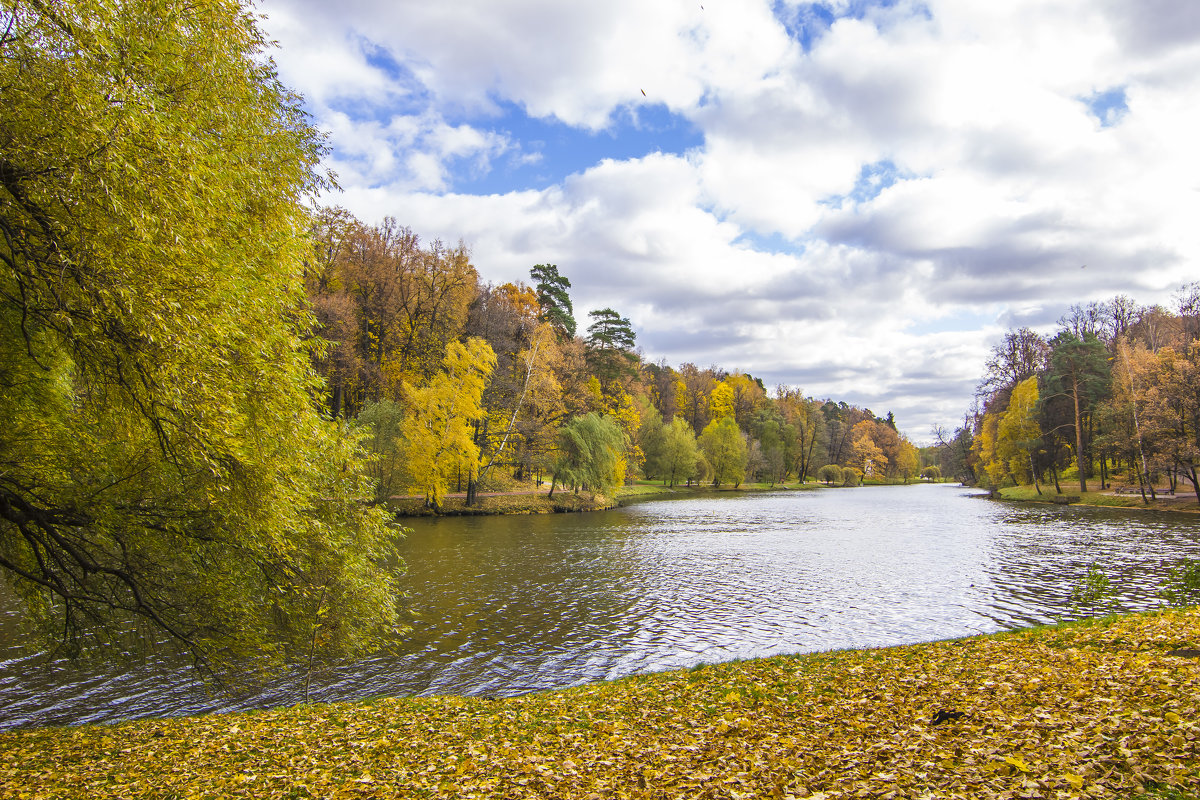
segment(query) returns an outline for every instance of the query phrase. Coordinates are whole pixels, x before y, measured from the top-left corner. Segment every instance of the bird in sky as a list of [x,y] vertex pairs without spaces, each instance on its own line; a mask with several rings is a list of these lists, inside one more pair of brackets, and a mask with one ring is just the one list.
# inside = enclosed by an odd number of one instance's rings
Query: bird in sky
[[644,89],[640,92],[644,95],[642,96],[646,96]]

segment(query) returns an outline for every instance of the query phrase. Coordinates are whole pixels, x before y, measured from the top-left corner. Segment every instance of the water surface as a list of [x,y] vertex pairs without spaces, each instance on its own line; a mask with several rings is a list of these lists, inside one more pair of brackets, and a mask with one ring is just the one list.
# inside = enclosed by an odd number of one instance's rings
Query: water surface
[[[1200,519],[1180,514],[1000,503],[979,499],[962,487],[921,485],[645,501],[616,511],[587,514],[414,520],[402,550],[409,569],[403,580],[413,631],[398,656],[371,659],[320,674],[314,681],[314,700],[445,693],[510,695],[644,672],[774,654],[926,641],[1049,622],[1075,615],[1068,595],[1093,562],[1103,568],[1119,591],[1118,607],[1140,610],[1160,604],[1155,594],[1168,567],[1185,557],[1200,557]],[[0,597],[0,728],[249,708],[294,703],[301,698],[303,678],[292,675],[248,697],[210,696],[182,662],[165,656],[131,667],[79,669],[41,655],[22,654],[11,598]]]

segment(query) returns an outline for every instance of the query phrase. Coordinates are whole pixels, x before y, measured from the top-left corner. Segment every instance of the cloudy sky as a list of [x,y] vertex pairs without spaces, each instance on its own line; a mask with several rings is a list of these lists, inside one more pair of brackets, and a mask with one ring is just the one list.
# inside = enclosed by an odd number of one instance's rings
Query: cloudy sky
[[465,240],[484,281],[526,280],[533,263],[555,263],[570,280],[581,330],[588,310],[610,305],[633,321],[646,359],[734,369],[897,416],[902,430],[922,442],[935,422],[953,427],[968,406],[989,348],[1012,325],[1051,329],[1069,304],[1126,294],[1142,304],[1168,304],[1181,283],[1200,278],[1200,6],[1189,0],[831,0],[821,3],[753,0],[266,0],[259,5],[283,80],[300,93],[332,148],[328,163],[343,190],[327,199],[371,223],[391,214],[426,239]]

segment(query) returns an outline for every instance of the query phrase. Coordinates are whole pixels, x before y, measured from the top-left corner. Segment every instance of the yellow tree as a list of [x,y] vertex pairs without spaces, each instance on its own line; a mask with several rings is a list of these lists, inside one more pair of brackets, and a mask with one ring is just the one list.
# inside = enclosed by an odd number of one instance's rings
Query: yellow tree
[[897,472],[907,485],[920,471],[920,455],[918,449],[905,437],[901,436],[897,467]]
[[714,421],[726,418],[736,418],[735,393],[734,387],[724,381],[713,387],[709,401],[710,419]]
[[865,476],[886,476],[888,461],[883,451],[876,442],[873,434],[876,423],[872,420],[864,420],[856,425],[852,432],[852,441],[853,465],[861,470]]
[[746,373],[730,374],[721,382],[721,386],[727,386],[731,391],[730,403],[732,407],[733,414],[740,427],[745,429],[755,412],[763,403],[766,399],[765,391],[761,385]]
[[236,1],[4,2],[0,38],[0,407],[0,570],[47,636],[61,638],[64,651],[110,645],[119,654],[150,626],[149,642],[165,633],[200,666],[238,679],[254,664],[374,650],[396,624],[393,535],[381,510],[370,508],[356,437],[321,417],[314,401],[324,389],[307,362],[315,331],[303,294],[310,246],[306,208],[320,188],[321,134],[310,127],[300,101],[279,82],[254,14]]
[[474,440],[472,423],[483,416],[482,394],[497,360],[492,348],[482,339],[472,337],[464,344],[453,340],[446,347],[442,370],[433,377],[427,386],[419,388],[404,384],[409,410],[400,429],[407,454],[411,488],[424,493],[427,506],[439,508],[451,481],[458,478],[474,479],[479,467],[479,450]]
[[679,368],[680,382],[676,389],[677,412],[689,422],[697,433],[707,425],[711,418],[709,413],[711,392],[717,383],[711,369],[701,370],[691,363],[685,363]]
[[1002,482],[1006,472],[1003,460],[998,457],[996,448],[1000,415],[998,412],[989,412],[984,414],[980,424],[980,429],[972,445],[972,451],[979,460],[979,466],[982,470],[987,486],[995,488]]
[[1026,478],[1030,479],[1040,495],[1033,455],[1037,448],[1041,433],[1037,420],[1038,387],[1037,376],[1032,376],[1020,382],[1013,388],[1007,409],[1000,418],[996,429],[995,456],[999,467],[1003,467],[1016,483],[1024,483]]
[[748,456],[748,446],[745,438],[731,415],[714,420],[707,425],[699,438],[699,443],[712,474],[714,488],[723,483],[732,483],[736,489],[744,479]]

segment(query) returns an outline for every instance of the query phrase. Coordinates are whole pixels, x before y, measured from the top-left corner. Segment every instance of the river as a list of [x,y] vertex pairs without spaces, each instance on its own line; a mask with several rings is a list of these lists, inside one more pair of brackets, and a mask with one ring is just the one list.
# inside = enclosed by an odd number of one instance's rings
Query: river
[[[992,502],[949,484],[729,495],[641,502],[614,511],[586,514],[413,520],[402,550],[409,568],[403,579],[412,631],[399,652],[317,674],[311,694],[316,701],[446,693],[510,695],[644,672],[784,653],[907,643],[989,632],[1073,617],[1069,593],[1093,563],[1104,569],[1118,592],[1117,608],[1133,611],[1157,606],[1156,592],[1169,566],[1186,557],[1200,557],[1200,518],[1178,514]],[[160,657],[132,665],[80,667],[24,651],[12,596],[0,593],[0,729],[254,708],[295,703],[301,698],[303,677],[290,675],[249,696],[211,695],[180,660]]]

